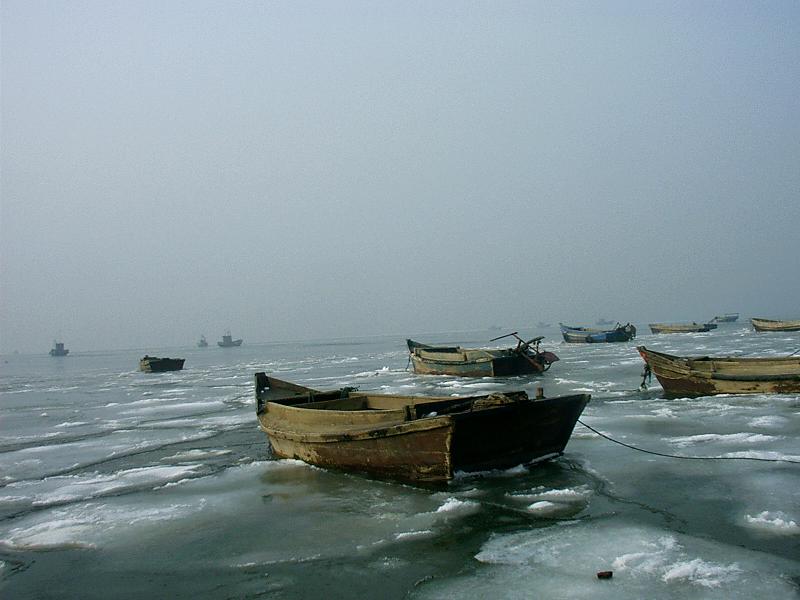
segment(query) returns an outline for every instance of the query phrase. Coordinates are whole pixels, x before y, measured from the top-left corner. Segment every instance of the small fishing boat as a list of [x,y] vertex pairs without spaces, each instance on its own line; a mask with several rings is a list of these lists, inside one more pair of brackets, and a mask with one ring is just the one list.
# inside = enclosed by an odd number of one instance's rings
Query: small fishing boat
[[255,374],[255,395],[260,428],[267,434],[273,457],[298,459],[320,467],[359,472],[378,477],[418,483],[440,483],[451,479],[457,471],[481,471],[552,459],[563,453],[577,421],[590,398],[588,394],[530,399],[523,390],[468,397],[426,397],[372,394],[351,388],[322,392],[271,377],[260,371]]
[[198,348],[203,348],[208,347],[208,343],[204,335],[201,335],[200,339],[197,344]]
[[628,323],[624,326],[617,322],[615,329],[604,330],[579,327],[572,327],[560,323],[561,331],[565,342],[572,343],[599,343],[622,342],[628,341],[636,337],[636,329],[632,324]]
[[414,372],[418,374],[447,375],[470,377],[487,377],[512,376],[544,372],[549,369],[552,363],[560,359],[553,353],[540,350],[539,345],[544,336],[537,337],[525,342],[516,332],[489,340],[493,341],[514,335],[518,341],[516,347],[506,349],[464,348],[457,346],[433,346],[420,343],[410,339],[406,340]]
[[217,342],[219,347],[236,347],[241,346],[243,340],[239,339],[233,340],[229,330],[224,336],[223,334],[222,340]]
[[54,341],[54,346],[49,352],[50,356],[56,357],[60,357],[67,356],[69,352],[69,349],[66,349],[63,342]]
[[162,358],[145,355],[139,362],[139,367],[142,372],[161,372],[182,370],[185,360],[182,358]]
[[739,313],[727,313],[723,315],[717,315],[709,322],[714,323],[727,323],[736,322],[739,317]]
[[718,327],[716,323],[707,323],[699,324],[695,322],[690,323],[657,323],[649,324],[650,329],[653,334],[672,333],[682,333],[707,332],[717,328]]
[[751,321],[752,325],[756,331],[763,332],[775,331],[780,332],[800,331],[800,320],[794,320],[784,321],[759,318],[752,318]]
[[646,364],[645,375],[653,372],[667,395],[686,397],[722,394],[749,394],[794,393],[800,392],[800,356],[759,358],[739,357],[681,357],[651,350],[643,346],[636,347]]

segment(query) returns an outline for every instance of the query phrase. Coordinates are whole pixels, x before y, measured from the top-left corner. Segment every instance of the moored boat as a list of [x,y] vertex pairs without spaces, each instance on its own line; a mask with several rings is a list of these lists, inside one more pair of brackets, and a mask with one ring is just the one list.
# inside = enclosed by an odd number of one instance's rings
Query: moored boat
[[617,322],[615,329],[608,330],[594,329],[582,327],[572,327],[559,323],[564,341],[570,343],[599,343],[622,342],[628,341],[636,337],[636,329],[632,324],[628,323],[624,326]]
[[740,313],[727,313],[723,315],[718,315],[713,318],[710,322],[715,323],[729,323],[737,321]]
[[162,372],[182,370],[184,365],[185,359],[181,358],[162,358],[145,355],[140,361],[139,366],[140,370],[144,372]]
[[208,347],[208,343],[204,335],[201,335],[200,339],[197,344],[198,348],[203,348]]
[[548,399],[529,399],[524,390],[469,397],[427,397],[373,394],[348,388],[323,392],[277,379],[260,372],[255,374],[255,389],[258,421],[269,440],[273,457],[298,459],[317,466],[364,473],[374,476],[418,483],[446,482],[458,471],[480,471],[551,459],[563,453],[577,421],[590,398],[587,393]]
[[50,356],[59,357],[67,356],[70,351],[63,346],[65,346],[63,342],[54,341],[54,346],[49,352]]
[[690,323],[655,323],[649,324],[650,329],[653,334],[672,333],[682,333],[707,332],[718,328],[717,324],[713,323],[705,323],[699,324],[695,322]]
[[222,340],[217,342],[219,347],[237,347],[242,345],[243,339],[238,339],[234,340],[229,330],[224,336],[223,334]]
[[478,348],[463,348],[459,346],[433,346],[420,343],[410,339],[406,340],[414,372],[418,374],[449,375],[471,377],[486,377],[511,376],[544,372],[549,369],[552,363],[559,360],[554,353],[540,350],[539,346],[543,336],[536,337],[528,341],[524,341],[515,332],[490,340],[494,341],[505,337],[514,336],[518,341],[516,347],[504,349]]
[[800,356],[755,358],[747,357],[681,357],[651,350],[639,345],[637,349],[645,362],[669,396],[700,396],[720,394],[747,394],[792,393],[800,392]]
[[800,320],[790,320],[786,321],[757,318],[752,318],[751,321],[752,325],[756,331],[763,332],[775,331],[780,332],[800,331]]

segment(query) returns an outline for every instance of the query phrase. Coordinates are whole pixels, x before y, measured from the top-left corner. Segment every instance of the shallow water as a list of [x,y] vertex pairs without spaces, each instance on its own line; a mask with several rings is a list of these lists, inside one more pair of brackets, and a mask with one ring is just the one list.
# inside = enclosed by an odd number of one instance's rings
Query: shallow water
[[[404,339],[392,336],[316,342],[252,345],[231,349],[148,349],[149,354],[186,357],[184,371],[151,375],[136,371],[141,351],[3,357],[0,393],[0,596],[17,598],[118,597],[433,598],[796,598],[800,591],[800,397],[793,395],[665,399],[655,378],[647,391],[640,391],[642,363],[633,344],[565,345],[552,328],[544,344],[562,358],[543,376],[492,380],[413,375],[408,372]],[[543,387],[548,396],[588,390],[593,397],[581,421],[623,443],[663,454],[716,458],[712,460],[685,460],[644,453],[613,443],[578,424],[564,456],[543,465],[461,476],[445,487],[421,488],[314,468],[297,461],[272,461],[255,418],[252,377],[257,370],[321,389],[351,386],[390,393],[447,395]],[[636,343],[678,354],[786,355],[800,347],[799,334],[756,334],[740,323],[702,334],[646,335],[642,326]],[[484,346],[496,331],[415,336],[422,341]],[[600,570],[613,570],[612,580],[597,580]]]

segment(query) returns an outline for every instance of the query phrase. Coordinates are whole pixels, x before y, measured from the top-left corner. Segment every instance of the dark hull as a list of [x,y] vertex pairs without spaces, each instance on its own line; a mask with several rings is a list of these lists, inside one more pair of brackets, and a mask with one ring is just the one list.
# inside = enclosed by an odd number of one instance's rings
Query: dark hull
[[506,468],[547,458],[551,458],[562,454],[570,438],[576,422],[589,400],[588,394],[568,397],[516,403],[494,409],[487,414],[475,413],[465,413],[455,416],[455,428],[451,449],[454,467],[458,471],[479,471],[496,468]]
[[221,347],[238,347],[242,345],[243,340],[239,339],[231,342],[220,342],[222,341],[217,342],[218,346]]
[[548,352],[521,351],[514,349],[470,349],[446,346],[431,346],[408,339],[407,344],[410,354],[410,361],[416,374],[445,375],[467,377],[505,377],[541,373],[547,370],[551,364],[559,359],[555,354]]
[[162,372],[183,370],[185,359],[161,358],[155,358],[151,357],[140,360],[140,370],[144,372]]
[[653,351],[642,346],[637,348],[641,356],[649,366],[664,389],[666,395],[673,397],[690,397],[723,394],[790,394],[800,392],[800,358],[746,358],[724,357],[681,357]]
[[[475,471],[509,467],[555,457],[563,453],[575,425],[591,396],[584,394],[551,399],[529,400],[523,392],[508,392],[505,403],[495,404],[490,396],[433,399],[396,396],[370,396],[376,404],[386,399],[399,404],[392,410],[333,410],[331,406],[355,402],[367,395],[345,389],[333,392],[319,392],[270,378],[260,372],[256,376],[257,414],[261,428],[267,434],[274,457],[298,459],[321,467],[365,473],[371,476],[417,483],[439,483],[451,479],[457,471]],[[326,405],[324,410],[303,407]],[[382,413],[389,414],[383,421]]]
[[695,323],[691,324],[650,324],[649,326],[653,334],[677,333],[686,333],[707,332],[717,328],[717,325],[713,323],[708,323],[700,324]]
[[627,331],[623,328],[611,330],[603,330],[575,327],[569,327],[561,324],[562,335],[565,342],[570,343],[613,343],[629,341],[635,337],[635,330],[631,330]]
[[727,315],[715,316],[712,322],[721,323],[728,323],[737,322],[739,315],[737,314],[725,314]]
[[446,375],[468,377],[487,377],[512,376],[539,373],[543,370],[536,367],[528,360],[518,356],[497,358],[489,360],[458,363],[425,359],[412,355],[411,360],[414,372],[419,374]]

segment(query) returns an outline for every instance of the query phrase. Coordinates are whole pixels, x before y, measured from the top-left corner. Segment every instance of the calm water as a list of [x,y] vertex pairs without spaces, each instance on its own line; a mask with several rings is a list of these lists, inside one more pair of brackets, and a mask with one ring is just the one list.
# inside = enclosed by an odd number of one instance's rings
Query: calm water
[[[0,381],[0,596],[7,598],[590,598],[595,599],[798,598],[800,587],[800,463],[739,460],[680,460],[646,454],[617,445],[578,425],[563,458],[540,466],[459,477],[447,487],[424,489],[313,468],[297,461],[271,461],[254,413],[252,373],[261,370],[324,390],[353,384],[361,389],[410,394],[460,394],[543,386],[548,396],[586,390],[594,396],[581,420],[626,444],[673,455],[800,460],[800,397],[793,395],[664,400],[655,378],[648,391],[639,391],[642,363],[633,344],[565,345],[551,328],[544,344],[562,358],[544,376],[497,380],[418,376],[406,371],[407,355],[402,337],[215,348],[148,349],[149,354],[186,357],[184,372],[147,375],[136,370],[143,351],[4,357]],[[674,353],[784,355],[800,348],[799,334],[756,334],[740,323],[710,333],[651,336],[642,325],[637,343]],[[495,332],[416,335],[420,341],[485,345]],[[613,570],[613,580],[597,580],[599,570]]]

